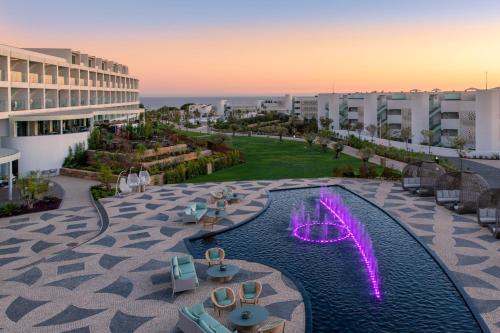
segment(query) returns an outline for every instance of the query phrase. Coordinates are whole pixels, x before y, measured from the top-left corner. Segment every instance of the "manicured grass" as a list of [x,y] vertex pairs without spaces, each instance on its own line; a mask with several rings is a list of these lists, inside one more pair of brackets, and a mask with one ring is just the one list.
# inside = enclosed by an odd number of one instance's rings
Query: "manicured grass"
[[294,178],[318,178],[333,175],[332,171],[335,166],[350,165],[354,168],[358,168],[362,164],[360,160],[353,157],[342,154],[339,159],[334,159],[334,152],[330,150],[323,153],[318,145],[314,145],[310,148],[303,142],[292,141],[272,139],[253,137],[232,137],[229,146],[241,150],[246,159],[246,163],[226,169],[218,171],[212,174],[191,179],[187,182],[231,181],[242,180],[268,180]]

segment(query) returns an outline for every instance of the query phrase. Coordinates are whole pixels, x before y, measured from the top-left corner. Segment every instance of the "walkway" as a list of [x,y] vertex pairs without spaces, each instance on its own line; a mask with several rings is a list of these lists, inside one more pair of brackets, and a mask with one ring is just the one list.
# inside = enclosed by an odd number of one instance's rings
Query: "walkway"
[[[171,299],[169,260],[173,255],[188,253],[182,239],[208,230],[199,225],[182,225],[179,214],[188,202],[205,201],[211,192],[222,184],[207,183],[194,185],[183,184],[154,187],[144,193],[138,193],[122,198],[110,198],[102,200],[110,219],[109,228],[104,234],[76,248],[61,251],[36,264],[24,268],[20,267],[27,258],[5,264],[1,270],[0,299],[0,326],[9,331],[33,331],[34,326],[38,332],[70,331],[75,332],[175,332],[178,307],[202,301],[210,309],[209,293],[217,284],[207,279],[205,260],[195,260],[201,284],[197,291],[182,293]],[[216,226],[215,230],[227,227],[254,216],[264,208],[267,201],[267,191],[271,189],[330,184],[341,184],[384,208],[408,227],[438,256],[467,293],[492,332],[500,332],[500,242],[494,239],[488,231],[478,225],[473,215],[457,215],[434,203],[434,199],[413,196],[403,191],[398,183],[374,180],[329,178],[325,179],[304,179],[225,183],[247,196],[243,203],[229,206],[228,217]],[[292,283],[277,271],[264,265],[242,261],[235,261],[243,270],[229,286],[233,287],[246,280],[257,279],[266,286],[261,304],[267,307],[272,316],[288,320],[287,333],[304,331],[304,307],[301,296]],[[0,258],[6,259],[17,256],[17,244],[0,242]],[[69,214],[66,207],[50,214]],[[49,223],[49,225],[86,223],[61,222]]]

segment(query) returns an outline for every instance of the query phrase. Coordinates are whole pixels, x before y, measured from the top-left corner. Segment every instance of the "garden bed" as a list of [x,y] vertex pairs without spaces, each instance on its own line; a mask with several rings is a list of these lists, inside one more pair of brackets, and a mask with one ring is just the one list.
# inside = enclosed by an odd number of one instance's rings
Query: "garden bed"
[[12,203],[7,203],[0,207],[0,218],[5,217],[9,217],[27,214],[58,209],[62,201],[60,198],[52,197],[47,197],[34,203],[33,208],[29,208],[25,205],[19,205]]

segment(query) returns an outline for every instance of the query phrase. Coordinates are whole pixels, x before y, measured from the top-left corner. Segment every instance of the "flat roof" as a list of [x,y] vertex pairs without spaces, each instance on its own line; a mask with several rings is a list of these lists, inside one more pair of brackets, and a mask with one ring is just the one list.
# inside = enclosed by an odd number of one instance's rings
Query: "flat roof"
[[20,159],[20,152],[15,149],[5,148],[0,148],[0,164],[2,164],[6,163]]

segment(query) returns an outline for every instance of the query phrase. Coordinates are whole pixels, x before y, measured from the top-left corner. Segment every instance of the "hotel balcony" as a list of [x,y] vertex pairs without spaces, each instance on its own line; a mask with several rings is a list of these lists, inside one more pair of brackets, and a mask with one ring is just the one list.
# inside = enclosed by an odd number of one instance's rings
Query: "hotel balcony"
[[27,82],[27,76],[26,72],[23,72],[11,71],[11,82]]
[[5,56],[0,56],[0,81],[7,81],[8,79],[7,74],[8,62],[8,58]]
[[10,60],[11,82],[28,82],[28,61],[23,59],[21,59],[11,58]]
[[47,84],[57,84],[57,81],[56,76],[50,75],[45,75],[44,79],[44,83]]
[[12,99],[11,102],[11,110],[14,111],[20,111],[27,110],[27,104],[25,100],[19,99]]
[[387,115],[387,123],[390,124],[401,124],[402,122],[402,116],[400,115]]
[[29,76],[29,82],[32,83],[36,83],[41,84],[43,83],[42,76],[38,74],[34,73],[30,73]]
[[451,130],[458,130],[460,126],[460,119],[441,119],[441,129],[444,130],[450,129]]

